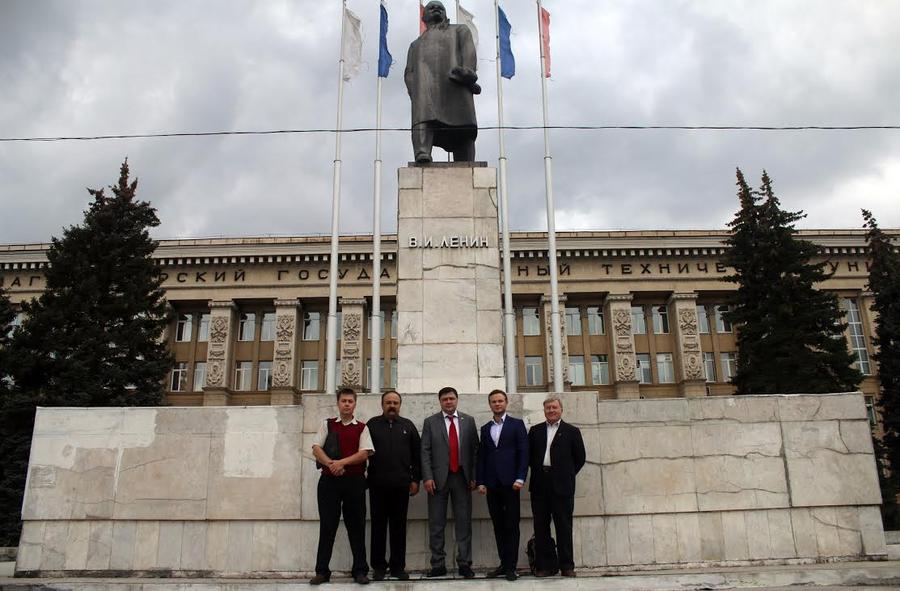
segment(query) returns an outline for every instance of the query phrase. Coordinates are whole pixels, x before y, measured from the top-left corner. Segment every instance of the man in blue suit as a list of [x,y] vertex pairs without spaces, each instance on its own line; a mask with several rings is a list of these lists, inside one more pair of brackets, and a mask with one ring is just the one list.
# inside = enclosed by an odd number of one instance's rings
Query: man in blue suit
[[489,511],[493,525],[500,563],[499,567],[489,572],[487,576],[493,578],[504,576],[509,581],[515,581],[517,577],[516,569],[519,549],[520,493],[526,479],[529,459],[527,431],[524,422],[507,414],[508,397],[504,391],[497,389],[489,393],[489,402],[494,418],[482,426],[476,473],[476,481],[479,493],[486,494]]

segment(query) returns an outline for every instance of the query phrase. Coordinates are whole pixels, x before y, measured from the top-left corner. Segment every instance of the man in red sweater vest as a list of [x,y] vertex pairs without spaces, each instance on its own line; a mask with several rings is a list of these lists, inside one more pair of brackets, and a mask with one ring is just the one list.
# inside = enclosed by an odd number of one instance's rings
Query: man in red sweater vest
[[314,586],[330,581],[331,572],[329,566],[342,511],[353,558],[352,575],[356,583],[369,584],[365,544],[366,509],[365,498],[365,470],[367,458],[375,452],[368,429],[365,423],[354,418],[356,403],[356,392],[350,388],[341,388],[337,394],[338,417],[326,419],[320,427],[312,447],[313,454],[322,470],[317,492],[320,526],[315,575],[309,582]]

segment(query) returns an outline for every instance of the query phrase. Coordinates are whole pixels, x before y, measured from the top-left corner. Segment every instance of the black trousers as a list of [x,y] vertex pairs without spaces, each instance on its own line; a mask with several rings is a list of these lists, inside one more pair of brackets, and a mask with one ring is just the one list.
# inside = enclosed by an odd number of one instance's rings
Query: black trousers
[[556,535],[558,563],[561,570],[574,570],[573,545],[573,528],[574,496],[554,494],[552,488],[548,487],[541,490],[532,491],[531,496],[535,541],[535,557],[537,570],[550,570],[553,562],[552,558],[554,553],[551,538],[550,523],[552,519]]
[[[372,569],[385,570],[389,568],[392,573],[396,574],[405,571],[407,518],[409,501],[409,484],[401,487],[372,486],[369,490],[369,495],[371,515],[371,536],[370,551]],[[390,533],[390,561],[385,561],[388,529]]]
[[453,154],[453,158],[455,162],[475,160],[475,139],[477,135],[477,129],[455,128],[436,121],[427,121],[429,122],[416,123],[412,128],[411,132],[415,158],[417,162],[432,162],[431,157],[433,146],[438,146]]
[[336,535],[342,513],[347,532],[353,559],[351,575],[368,574],[368,565],[366,561],[365,540],[366,513],[365,496],[366,483],[363,475],[332,477],[322,475],[319,480],[317,493],[320,522],[318,547],[315,572],[321,575],[330,576],[331,572],[329,567]]
[[487,488],[487,501],[489,512],[492,522],[501,568],[506,572],[511,572],[516,570],[520,537],[519,523],[520,519],[520,493],[510,487]]

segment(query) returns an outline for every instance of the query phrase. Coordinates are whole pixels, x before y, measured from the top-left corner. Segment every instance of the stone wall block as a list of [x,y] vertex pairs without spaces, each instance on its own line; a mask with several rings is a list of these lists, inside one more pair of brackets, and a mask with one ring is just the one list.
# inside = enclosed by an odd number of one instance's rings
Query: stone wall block
[[18,550],[15,567],[17,571],[31,571],[40,569],[42,562],[42,553],[44,538],[44,530],[46,522],[42,521],[25,521],[22,525]]
[[703,420],[711,420],[734,421],[742,423],[771,423],[778,422],[778,398],[774,396],[753,396],[752,398],[737,396],[727,397],[710,397],[688,400],[689,418],[694,421]]
[[[472,167],[473,179],[473,185],[475,189],[484,188],[489,189],[494,188],[498,185],[497,170],[498,169],[485,167]],[[494,203],[494,208],[496,211],[496,203]]]
[[650,423],[657,422],[670,423],[685,422],[689,420],[687,399],[655,399],[651,400],[604,400],[599,402],[599,415],[601,424],[612,423]]
[[227,535],[226,565],[226,572],[239,573],[249,572],[252,567],[253,535],[254,522],[250,521],[233,521],[229,523]]
[[137,522],[133,521],[113,521],[112,544],[109,562],[109,569],[114,570],[125,571],[134,569],[134,555],[136,538]]
[[90,533],[85,569],[95,571],[102,570],[106,570],[110,568],[111,556],[113,540],[113,521],[96,521],[91,522]]
[[698,511],[692,461],[689,457],[680,459],[645,459],[602,466],[603,493],[607,514],[661,513]]
[[423,169],[419,167],[402,167],[398,169],[398,184],[401,189],[421,189],[423,185]]
[[458,344],[428,344],[423,347],[422,371],[424,376],[422,380],[422,392],[436,392],[442,387],[452,383],[458,391],[472,393],[477,392],[478,388],[477,363],[478,346],[473,343],[462,343]]
[[771,542],[773,558],[795,558],[797,555],[794,543],[794,535],[791,518],[791,511],[788,509],[776,509],[766,511]]
[[701,513],[699,517],[700,525],[700,555],[702,559],[714,562],[725,560],[725,535],[722,529],[722,513],[718,512],[712,512],[708,513]]
[[654,535],[652,517],[649,515],[632,515],[628,517],[629,541],[631,547],[632,561],[635,564],[651,564],[655,561],[654,550]]
[[686,513],[684,514],[675,514],[676,533],[677,539],[678,561],[683,562],[692,563],[701,561],[703,559],[702,546],[702,540],[700,524],[700,516],[706,514]]
[[159,540],[157,564],[160,568],[167,569],[177,570],[181,568],[181,562],[184,522],[175,522],[161,521],[159,524]]
[[282,521],[277,523],[277,529],[275,541],[275,556],[274,569],[278,571],[298,571],[302,554],[312,554],[312,552],[304,552],[303,524],[298,521]]
[[835,507],[835,513],[841,556],[857,556],[862,554],[862,542],[860,530],[860,524],[858,511],[856,507]]
[[661,564],[669,564],[679,562],[678,541],[677,528],[675,515],[669,514],[656,514],[652,516],[653,544],[654,562]]
[[66,545],[68,538],[68,527],[71,522],[63,521],[47,521],[44,530],[43,547],[41,565],[41,570],[64,570],[66,561]]
[[750,559],[769,559],[773,557],[774,551],[773,551],[767,511],[748,511],[744,512],[746,525],[748,548]]
[[144,570],[159,569],[158,558],[160,523],[157,521],[138,521],[135,534],[134,567],[137,570]]
[[734,456],[710,456],[693,458],[697,490],[698,506],[701,511],[790,507],[784,463],[781,457],[767,457],[750,454],[746,457]]
[[84,570],[87,560],[91,521],[70,521],[63,551],[65,556],[64,563],[65,570]]
[[795,546],[797,556],[801,558],[814,557],[819,556],[815,525],[810,510],[806,508],[800,509],[792,509],[790,513]]
[[[852,423],[832,421],[782,423],[792,506],[879,505],[881,500],[874,460],[870,453],[857,448],[863,441],[862,429],[869,427],[853,427]],[[844,433],[848,435],[847,439],[842,438]]]
[[205,555],[207,568],[215,572],[222,572],[226,570],[228,563],[228,538],[229,522],[225,521],[210,521],[206,530]]
[[871,506],[857,507],[863,551],[866,555],[873,556],[878,556],[883,555],[887,552],[882,520],[880,511],[877,507]]
[[471,168],[446,169],[436,169],[425,169],[423,173],[423,216],[448,218],[457,217],[472,217],[474,213],[474,195]]
[[576,520],[577,528],[579,534],[582,562],[585,567],[598,567],[607,565],[606,530],[606,520],[602,517],[584,517],[586,518]]
[[211,522],[203,521],[190,521],[184,523],[182,537],[180,563],[182,569],[187,570],[208,570],[207,553],[207,549],[208,527]]
[[258,521],[253,523],[252,569],[255,572],[264,572],[276,570],[277,556],[277,523],[268,521]]
[[859,393],[849,393],[847,394],[787,395],[778,397],[778,410],[780,420],[785,422],[806,421],[847,420],[852,419],[868,420],[864,397]]
[[834,507],[819,507],[810,509],[810,513],[812,520],[816,538],[817,551],[820,556],[841,556],[841,549],[836,512]]
[[629,529],[629,516],[611,516],[606,518],[606,536],[607,562],[611,566],[632,564],[631,547]]
[[749,551],[747,531],[747,527],[745,517],[746,513],[740,511],[722,513],[722,522],[725,560],[747,560],[749,557]]
[[439,282],[425,282],[424,307],[422,319],[423,342],[439,344],[477,344],[477,333],[476,296],[471,282],[458,280],[450,280]]
[[[397,306],[398,313],[402,314],[405,312],[423,312],[423,300],[424,286],[422,281],[410,279],[399,283],[397,287]],[[398,325],[398,337],[399,335],[399,323]]]
[[400,219],[411,218],[421,218],[422,214],[422,193],[420,189],[406,189],[401,187],[398,192],[398,216]]
[[780,457],[781,453],[781,433],[778,423],[762,423],[740,424],[718,423],[700,423],[691,425],[694,456],[705,456],[729,455],[745,457],[753,456]]
[[600,463],[607,464],[641,459],[678,458],[683,458],[692,456],[691,429],[687,426],[632,427],[631,426],[601,428]]

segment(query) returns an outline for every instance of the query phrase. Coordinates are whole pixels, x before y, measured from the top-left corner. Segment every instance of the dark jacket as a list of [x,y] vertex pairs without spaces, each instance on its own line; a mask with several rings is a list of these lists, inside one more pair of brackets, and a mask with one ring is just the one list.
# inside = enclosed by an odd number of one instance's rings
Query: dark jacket
[[530,466],[532,475],[528,491],[569,496],[574,496],[576,475],[586,463],[586,453],[581,433],[578,428],[560,420],[560,425],[551,445],[550,453],[551,469],[549,473],[543,473],[543,460],[546,448],[547,428],[546,421],[530,428],[528,436],[530,452]]
[[500,487],[511,487],[516,480],[525,481],[527,475],[529,458],[528,451],[528,440],[524,421],[507,415],[496,446],[490,434],[493,419],[481,427],[480,447],[477,457],[477,484],[491,488]]
[[368,482],[370,486],[394,486],[401,487],[421,480],[420,455],[420,436],[414,424],[402,416],[391,422],[382,415],[366,421],[376,454],[369,457]]

